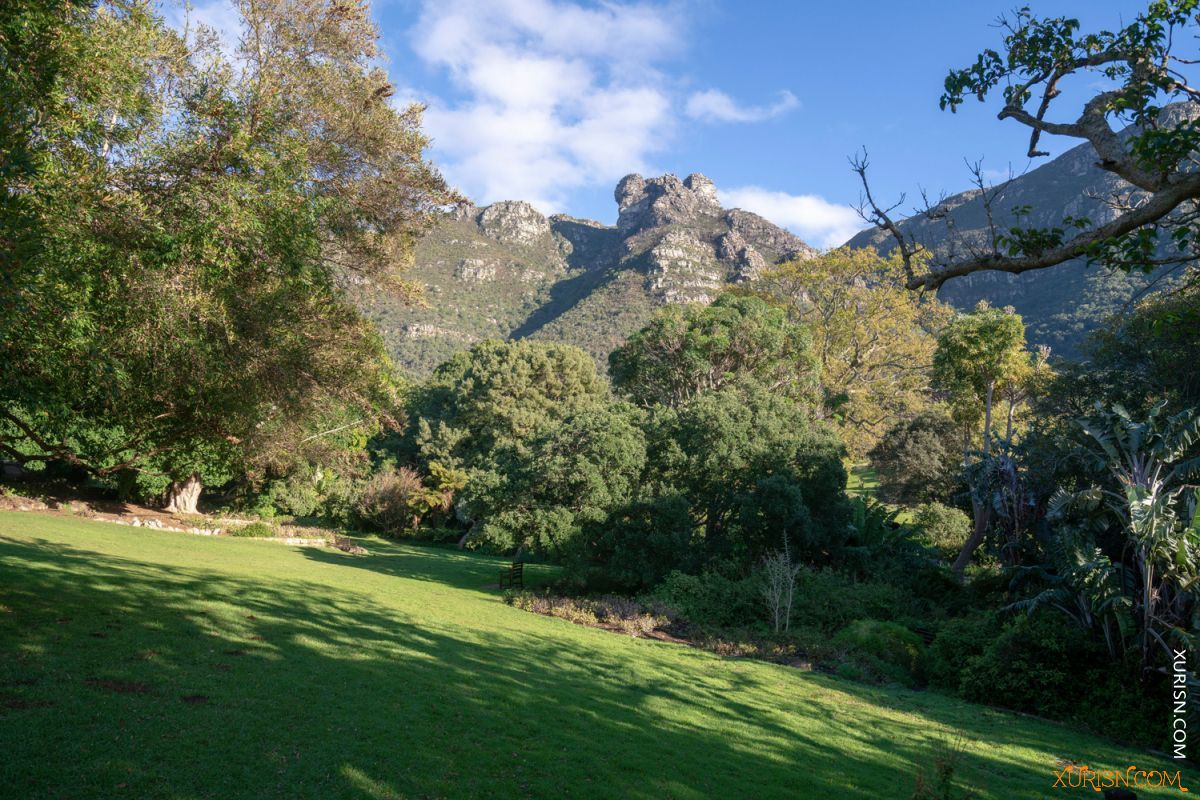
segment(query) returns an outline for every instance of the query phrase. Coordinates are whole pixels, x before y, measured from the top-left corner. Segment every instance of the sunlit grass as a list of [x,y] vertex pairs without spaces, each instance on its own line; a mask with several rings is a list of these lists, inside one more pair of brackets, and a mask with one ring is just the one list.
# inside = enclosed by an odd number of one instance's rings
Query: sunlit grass
[[624,637],[509,608],[492,588],[500,559],[366,539],[370,557],[263,542],[193,536],[33,514],[0,513],[0,794],[7,797],[138,798],[455,798],[472,797],[685,798],[908,797],[917,767],[930,767],[937,743],[960,734],[967,744],[960,779],[984,798],[1049,797],[1060,757],[1102,768],[1165,763],[1060,726],[965,704],[931,693],[880,690],[762,662],[722,658],[688,647]]

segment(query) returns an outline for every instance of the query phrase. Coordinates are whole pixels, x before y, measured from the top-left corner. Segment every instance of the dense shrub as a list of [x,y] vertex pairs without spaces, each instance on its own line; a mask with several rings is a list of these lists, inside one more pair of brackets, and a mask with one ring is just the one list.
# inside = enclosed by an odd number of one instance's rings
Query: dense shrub
[[308,517],[314,515],[320,507],[322,498],[315,481],[309,476],[301,474],[294,474],[283,480],[275,481],[271,484],[268,494],[275,508],[283,514],[299,517]]
[[653,595],[689,622],[703,629],[709,630],[739,628],[764,619],[764,610],[761,598],[761,581],[758,576],[742,578],[730,578],[718,572],[710,571],[697,576],[676,571],[671,573]]
[[962,457],[961,436],[953,421],[944,413],[929,411],[896,425],[886,432],[869,454],[869,460],[876,469],[879,481],[878,498],[892,503],[913,504],[949,498],[957,485]]
[[853,623],[835,636],[834,643],[845,649],[853,664],[861,670],[866,678],[912,686],[920,680],[922,672],[923,644],[919,636],[901,625],[895,623],[871,619],[863,619]]
[[633,503],[613,511],[601,524],[591,525],[585,535],[585,545],[571,566],[572,574],[592,588],[637,591],[649,590],[663,581],[673,571],[694,569],[700,562],[692,547],[694,525],[685,499],[677,495],[669,495],[646,501]]
[[968,660],[961,672],[960,691],[965,699],[1061,719],[1070,719],[1079,711],[1081,697],[1087,689],[1081,686],[1082,673],[1110,661],[1103,648],[1061,617],[1041,614],[1031,617],[1020,615],[1009,621],[982,654]]
[[578,538],[585,525],[604,523],[610,511],[631,502],[645,465],[646,451],[640,411],[625,403],[612,403],[591,408],[549,425],[520,448],[511,448],[500,455],[495,475],[478,474],[464,493],[464,502],[471,517],[481,521],[477,538],[505,551],[525,546],[544,557],[563,561],[582,546]]
[[800,561],[835,559],[846,540],[849,511],[844,492],[847,477],[843,462],[844,449],[830,429],[813,419],[804,406],[758,387],[740,386],[702,394],[680,409],[661,409],[649,418],[646,484],[684,497],[696,529],[705,531],[699,544],[709,560],[731,559],[746,567],[758,563],[767,553],[780,547],[783,534],[790,538],[790,550]]
[[860,619],[894,620],[918,615],[918,609],[907,592],[902,588],[886,583],[854,580],[842,574],[827,569],[821,570],[807,568],[798,573],[793,604],[792,620],[794,624],[823,631],[831,634]]
[[952,561],[961,550],[970,533],[971,527],[971,520],[964,512],[937,502],[930,502],[920,506],[914,511],[913,524],[923,542],[936,549],[944,560]]
[[232,528],[227,531],[229,536],[255,538],[271,538],[275,536],[277,532],[275,528],[267,523],[259,522],[254,522],[247,525],[236,528]]
[[1000,633],[1001,625],[994,612],[983,612],[946,621],[940,626],[934,639],[928,649],[926,664],[926,674],[931,685],[957,692],[959,691],[966,668],[987,650]]
[[[959,672],[958,688],[964,699],[1070,722],[1123,741],[1148,746],[1166,747],[1168,697],[1166,681],[1160,676],[1142,675],[1135,652],[1124,658],[1113,658],[1099,639],[1060,616],[1042,612],[1031,617],[1023,615],[1012,618],[988,641],[989,624],[982,619],[943,626],[930,661],[941,686],[952,682],[952,671]],[[955,647],[976,652],[987,641],[980,653],[967,656],[955,653]]]

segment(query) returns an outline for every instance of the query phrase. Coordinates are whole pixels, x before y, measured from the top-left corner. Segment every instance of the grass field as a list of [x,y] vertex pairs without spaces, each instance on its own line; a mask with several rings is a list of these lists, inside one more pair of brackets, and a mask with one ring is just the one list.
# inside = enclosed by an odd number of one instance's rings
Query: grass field
[[680,645],[633,639],[509,608],[485,585],[495,580],[496,559],[367,539],[370,557],[256,541],[201,537],[35,514],[0,513],[0,796],[18,798],[626,798],[909,798],[917,766],[930,766],[937,742],[959,735],[965,744],[960,779],[984,798],[1099,797],[1090,790],[1052,790],[1056,758],[1070,758],[1097,768],[1167,766],[1166,762],[1048,723],[965,704],[931,693],[882,690],[761,662],[727,659]]
[[846,491],[849,496],[873,496],[878,489],[879,484],[876,472],[869,464],[854,464],[847,467],[848,478]]

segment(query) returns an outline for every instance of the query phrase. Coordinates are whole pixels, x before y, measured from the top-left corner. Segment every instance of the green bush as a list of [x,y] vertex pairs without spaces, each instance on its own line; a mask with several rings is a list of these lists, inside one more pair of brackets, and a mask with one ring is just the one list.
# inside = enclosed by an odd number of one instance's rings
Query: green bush
[[919,636],[901,625],[895,623],[871,619],[863,619],[855,622],[838,634],[833,642],[846,650],[852,664],[862,670],[864,676],[886,682],[894,682],[909,686],[917,685],[922,675],[923,643]]
[[1098,637],[1082,629],[1064,617],[1050,612],[1001,620],[995,612],[980,611],[942,623],[925,656],[925,673],[930,685],[953,691],[970,701],[1016,710],[1080,725],[1108,737],[1138,745],[1165,748],[1167,685],[1162,676],[1142,676],[1136,653],[1114,660]]
[[820,629],[830,635],[859,619],[894,620],[917,616],[919,610],[912,601],[911,595],[902,588],[882,582],[857,581],[835,571],[806,568],[798,573],[793,604],[792,621],[794,625]]
[[654,597],[691,623],[703,629],[719,629],[740,628],[762,621],[764,608],[761,598],[761,582],[757,576],[737,579],[729,578],[717,572],[707,572],[696,576],[676,571],[671,573],[656,591]]
[[1080,709],[1082,673],[1089,665],[1107,662],[1107,656],[1076,627],[1064,617],[1045,614],[1032,616],[1018,616],[1007,623],[982,654],[969,660],[962,671],[960,690],[964,699],[1061,719],[1069,719]]
[[227,531],[229,536],[255,538],[273,538],[276,534],[276,529],[270,525],[262,522],[254,522],[238,528],[232,528]]
[[282,480],[272,482],[267,493],[276,509],[283,514],[299,517],[310,517],[319,509],[322,499],[317,487],[312,479],[305,475],[296,474]]
[[699,561],[692,549],[693,525],[687,501],[678,495],[667,495],[647,501],[632,503],[615,510],[603,523],[590,525],[585,532],[585,545],[575,555],[578,563],[570,564],[571,571],[592,590],[610,590],[643,591],[659,585],[673,572],[694,569]]
[[935,502],[920,505],[915,511],[913,523],[924,543],[936,549],[944,560],[951,561],[957,556],[970,534],[971,520],[965,513],[958,509]]
[[1001,625],[993,612],[985,612],[950,620],[942,624],[928,650],[926,662],[926,674],[931,685],[958,692],[964,672],[970,663],[982,655],[1000,634]]
[[958,428],[947,414],[939,410],[928,410],[909,420],[902,421],[886,432],[870,453],[869,459],[879,478],[878,498],[886,502],[909,504],[949,499],[958,484],[962,454]]

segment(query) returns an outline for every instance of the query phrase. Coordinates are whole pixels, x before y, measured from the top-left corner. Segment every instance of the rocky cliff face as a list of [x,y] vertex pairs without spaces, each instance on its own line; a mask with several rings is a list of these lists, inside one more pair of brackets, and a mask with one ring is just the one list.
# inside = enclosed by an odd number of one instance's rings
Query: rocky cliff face
[[456,210],[418,244],[413,277],[427,285],[427,308],[408,307],[359,286],[359,303],[375,319],[397,363],[415,374],[424,374],[450,355],[481,339],[533,336],[577,344],[592,353],[603,366],[608,353],[648,319],[654,308],[664,303],[709,303],[724,286],[750,279],[766,266],[789,259],[810,257],[815,251],[796,236],[747,211],[722,209],[713,182],[697,172],[681,180],[673,175],[649,178],[634,174],[622,178],[613,194],[619,213],[615,227],[562,215],[545,217],[527,202],[506,200],[483,208],[469,206]]

